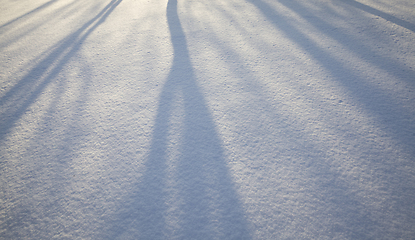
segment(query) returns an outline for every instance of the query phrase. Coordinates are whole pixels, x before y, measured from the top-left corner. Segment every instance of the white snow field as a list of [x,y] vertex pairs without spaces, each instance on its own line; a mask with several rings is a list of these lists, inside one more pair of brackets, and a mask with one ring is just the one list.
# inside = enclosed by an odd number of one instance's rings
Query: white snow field
[[90,0],[0,0],[0,239],[333,239],[415,239],[415,0]]

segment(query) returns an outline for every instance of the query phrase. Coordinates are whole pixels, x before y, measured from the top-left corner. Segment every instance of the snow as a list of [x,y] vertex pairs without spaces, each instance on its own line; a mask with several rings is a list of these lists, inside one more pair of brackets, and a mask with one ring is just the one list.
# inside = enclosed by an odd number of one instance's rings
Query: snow
[[2,0],[0,8],[0,239],[369,239],[412,239],[415,234],[415,59],[415,2],[408,0],[387,1],[383,0],[231,0],[227,1],[173,0],[102,0],[88,1],[66,0]]

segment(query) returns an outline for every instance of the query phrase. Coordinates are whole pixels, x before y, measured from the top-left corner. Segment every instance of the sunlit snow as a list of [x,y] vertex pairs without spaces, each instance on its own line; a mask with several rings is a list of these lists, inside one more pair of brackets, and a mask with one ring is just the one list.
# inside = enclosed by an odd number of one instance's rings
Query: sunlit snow
[[415,2],[411,0],[150,0],[1,0],[0,8],[0,239],[331,239],[414,239],[415,230]]

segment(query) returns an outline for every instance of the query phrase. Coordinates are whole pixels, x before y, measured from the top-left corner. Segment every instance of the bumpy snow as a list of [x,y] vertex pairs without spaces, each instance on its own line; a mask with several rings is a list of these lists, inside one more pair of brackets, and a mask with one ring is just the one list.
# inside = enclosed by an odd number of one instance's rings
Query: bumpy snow
[[0,8],[0,239],[414,239],[415,233],[415,0],[208,0],[1,0]]

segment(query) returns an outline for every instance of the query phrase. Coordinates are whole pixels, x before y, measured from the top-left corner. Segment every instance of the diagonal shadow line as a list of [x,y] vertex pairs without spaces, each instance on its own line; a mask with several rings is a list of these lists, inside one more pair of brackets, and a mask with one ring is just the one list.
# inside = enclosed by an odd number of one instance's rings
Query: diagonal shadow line
[[[350,189],[350,184],[338,175],[338,172],[328,168],[320,169],[320,163],[325,166],[331,165],[330,157],[324,154],[324,150],[319,153],[317,158],[310,161],[311,167],[306,171],[312,174],[308,177],[318,179],[316,182],[317,198],[326,201],[331,201],[335,200],[337,203],[328,206],[341,206],[340,208],[328,209],[325,213],[333,214],[338,217],[339,221],[344,221],[344,226],[348,226],[353,231],[344,236],[349,236],[354,239],[368,239],[371,235],[367,233],[373,232],[377,226],[380,226],[381,222],[376,219],[371,218],[369,213],[364,205],[356,199],[354,194],[345,194],[351,191],[342,191],[345,189]],[[288,20],[278,15],[276,10],[268,16],[275,19],[274,26],[285,25],[282,28],[291,40],[297,39],[304,43],[300,47],[309,47],[312,53],[318,55],[317,60],[324,60],[324,49],[318,50],[316,45],[309,45],[304,40],[310,41],[305,34],[297,38],[297,34],[290,34],[290,29],[295,27],[289,24],[284,24]],[[223,45],[220,49],[224,55],[232,54],[232,63],[241,61],[236,60],[238,54],[227,48]],[[299,133],[291,133],[284,136],[296,136],[286,139],[294,142],[297,144],[297,139],[305,139],[304,134]],[[306,149],[320,149],[322,148],[307,141],[300,144],[307,146]],[[247,68],[240,75],[241,79],[248,79],[252,78]],[[335,66],[342,63],[339,61],[333,64],[335,71],[348,69],[340,65]],[[293,127],[285,119],[287,127],[282,128],[287,132],[292,131]],[[262,97],[260,89],[256,89],[249,92],[253,94],[256,93]],[[245,81],[249,84],[249,89],[253,90],[254,81]],[[331,57],[321,66],[329,66],[331,63]],[[336,225],[332,225],[332,229],[334,234],[338,231]],[[270,6],[258,4],[264,7],[263,12],[270,8]],[[386,165],[394,170],[394,162]],[[397,171],[392,173],[392,170],[385,175],[390,176],[396,173],[398,175]],[[271,109],[276,106],[271,107],[265,107],[262,109]],[[346,78],[337,80],[347,79],[349,73],[345,73]],[[261,97],[262,102],[266,103],[266,99]],[[222,41],[216,40],[218,44],[220,46]],[[306,159],[310,158],[308,153]],[[341,73],[335,76],[340,77]],[[273,119],[282,118],[279,116]],[[300,34],[298,30],[294,32]],[[352,217],[344,217],[346,216],[354,216]],[[328,175],[333,177],[326,177]]]
[[[36,100],[53,79],[58,75],[65,65],[74,55],[78,51],[82,44],[93,31],[101,24],[102,24],[111,13],[123,0],[113,0],[92,19],[85,23],[81,28],[58,43],[56,49],[49,54],[46,58],[39,63],[14,86],[2,97],[0,99],[0,106],[3,107],[9,105],[7,110],[3,112],[0,121],[0,141],[6,136],[9,130],[13,127],[14,123],[18,121],[25,112]],[[47,74],[42,81],[41,79],[44,74]],[[55,60],[59,63],[54,64]]]
[[[0,28],[0,35],[8,36],[4,39],[4,40],[0,42],[0,51],[13,44],[19,41],[19,39],[23,38],[25,36],[29,36],[29,34],[37,30],[38,29],[47,22],[51,22],[53,21],[51,17],[45,17],[45,16],[39,21],[26,21],[29,23],[26,25],[31,27],[22,27],[18,25],[9,29],[9,30],[4,29]],[[63,6],[61,6],[53,11],[53,15],[56,16],[64,17],[65,14],[62,14],[62,12],[69,10],[72,5],[77,5],[75,4],[81,1],[79,0],[75,0]],[[5,33],[9,31],[16,31],[13,33]]]
[[[403,66],[397,62],[392,60],[390,57],[386,57],[377,53],[363,44],[362,43],[356,44],[356,40],[348,34],[341,32],[331,32],[326,30],[334,27],[326,21],[322,20],[310,12],[310,9],[303,6],[296,1],[282,0],[278,2],[295,12],[301,16],[314,16],[312,21],[308,21],[323,33],[329,36],[333,39],[340,43],[344,46],[348,48],[348,50],[360,56],[360,58],[370,63],[379,67],[379,69],[382,69],[402,80],[413,85],[414,83],[412,76],[415,75],[415,71],[411,68]],[[305,45],[303,49],[308,49]],[[320,47],[314,46],[312,49]],[[295,41],[299,43],[301,41]],[[308,39],[306,40],[311,43]]]
[[27,17],[35,13],[40,11],[45,8],[51,5],[57,1],[58,0],[52,0],[48,2],[47,2],[40,6],[18,17],[0,26],[0,29],[5,27],[11,24],[12,24],[17,21]]
[[388,21],[398,25],[407,29],[413,32],[415,32],[415,25],[411,23],[393,16],[373,8],[369,6],[353,0],[339,0],[359,9],[371,14],[382,18]]
[[[295,158],[303,158],[307,164],[307,171],[304,172],[312,183],[314,179],[313,192],[319,193],[312,196],[318,199],[326,201],[337,201],[343,203],[334,206],[343,206],[338,208],[337,207],[325,210],[324,213],[330,213],[331,218],[333,215],[342,216],[357,216],[352,219],[345,218],[339,219],[349,226],[356,226],[364,223],[368,230],[377,225],[377,220],[370,219],[365,211],[365,206],[354,198],[356,196],[347,191],[350,187],[346,181],[335,171],[329,167],[332,163],[329,155],[324,151],[320,145],[310,140],[305,131],[299,131],[296,125],[298,122],[292,120],[288,115],[277,113],[275,103],[283,105],[284,103],[278,101],[271,104],[264,93],[267,90],[257,81],[253,81],[256,77],[251,70],[243,65],[238,65],[237,70],[235,73],[246,85],[245,85],[251,95],[255,96],[255,100],[249,100],[250,103],[259,101],[262,110],[267,109],[264,114],[266,119],[278,119],[280,125],[282,125],[279,135],[284,137],[284,143],[288,143],[295,145],[300,149]],[[222,52],[223,55],[229,55],[232,61],[228,66],[229,69],[235,68],[230,64],[243,62],[239,54],[224,44],[218,36],[212,36],[212,41],[217,43],[216,49]],[[250,130],[259,134],[264,134],[263,140],[268,133],[264,132],[263,126],[257,126]],[[331,231],[336,232],[336,225],[327,225],[326,228],[331,234]],[[358,239],[359,233],[353,233],[351,239]],[[367,238],[366,232],[362,232],[361,235],[363,239]],[[277,144],[271,137],[268,142]],[[254,113],[256,117],[262,114]],[[301,94],[294,90],[294,94]],[[293,166],[300,167],[293,162]],[[281,17],[278,22],[283,22]],[[274,157],[278,160],[278,155]],[[250,136],[242,134],[249,138]],[[283,229],[283,223],[280,228]]]
[[[392,137],[399,142],[407,152],[411,154],[415,153],[411,142],[412,136],[402,137],[405,133],[403,129],[395,128],[395,126],[412,126],[405,122],[404,118],[406,113],[404,109],[399,104],[394,102],[388,95],[380,92],[379,90],[373,89],[367,84],[357,75],[342,65],[340,61],[336,59],[309,39],[307,36],[292,25],[282,16],[277,13],[270,5],[263,1],[257,0],[248,0],[262,12],[264,16],[268,19],[290,39],[304,49],[326,69],[333,75],[333,79],[337,80],[353,94],[354,94],[363,105],[362,107],[375,116],[381,119],[382,123],[393,124],[393,129],[391,133]],[[392,103],[395,108],[387,110],[390,114],[384,116],[381,108],[370,98],[373,96],[381,96],[384,101],[388,103]],[[367,225],[366,216],[361,213],[357,213],[358,218],[353,221],[348,222],[350,229],[359,229],[359,226],[363,226]],[[294,2],[280,1],[285,5],[301,15],[300,9],[287,5]],[[365,239],[369,236],[368,233],[363,231],[359,232]],[[354,86],[358,80],[358,87]]]
[[[390,96],[382,91],[371,86],[364,81],[355,73],[346,68],[342,63],[312,41],[303,33],[293,26],[283,17],[277,14],[270,5],[263,1],[259,0],[248,0],[255,6],[278,28],[282,30],[290,39],[313,56],[322,66],[332,74],[334,78],[345,87],[360,100],[366,110],[380,119],[382,123],[393,124],[394,126],[405,125],[405,118],[409,117],[406,110]],[[350,37],[345,34],[338,35],[336,34],[331,34],[332,37],[354,52],[358,53],[362,59],[371,63],[386,71],[400,79],[410,83],[412,78],[407,77],[413,73],[413,70],[404,68],[386,58],[378,55],[369,49],[360,49],[352,44],[357,41],[354,41]],[[396,128],[391,131],[392,136],[404,146],[408,152],[415,153],[409,141],[404,141],[405,137],[409,140],[411,137]],[[309,11],[306,8],[298,5],[295,1],[290,1],[280,0],[279,2],[300,15],[303,15]],[[386,115],[382,111],[383,107],[377,102],[373,102],[370,96],[376,96],[384,102],[382,103],[393,104],[394,107],[388,109],[390,114]],[[328,24],[316,18],[314,24],[317,28],[322,29],[321,25],[328,29]],[[368,57],[369,53],[373,56],[380,58],[382,60],[378,60]],[[358,89],[356,83],[360,79]],[[404,74],[403,76],[398,74]]]
[[[110,231],[118,237],[133,229],[138,233],[137,239],[251,239],[247,222],[226,164],[223,149],[213,121],[205,100],[196,80],[190,58],[185,35],[183,31],[177,11],[177,0],[168,0],[166,15],[173,48],[173,62],[168,76],[159,97],[159,103],[155,120],[148,158],[145,164],[146,169],[141,177],[137,187],[137,192],[132,194],[132,205],[122,206],[119,217],[120,221],[114,221],[114,227]],[[177,107],[183,108],[183,114],[179,116],[181,128],[172,133],[173,116]],[[179,151],[176,157],[172,157],[169,152],[172,143]],[[177,134],[181,136],[178,141],[171,141],[170,137]]]

